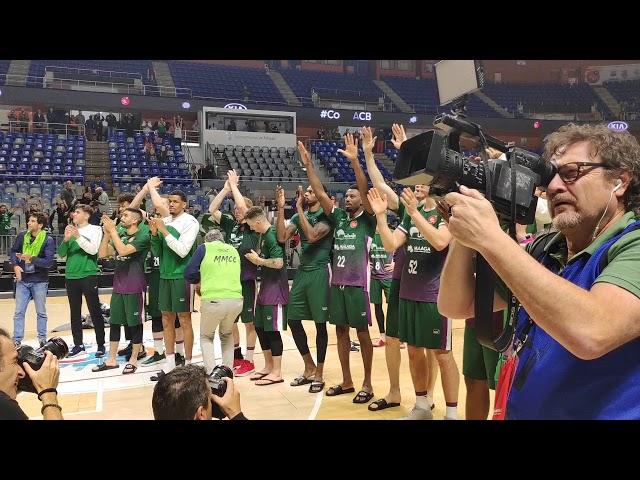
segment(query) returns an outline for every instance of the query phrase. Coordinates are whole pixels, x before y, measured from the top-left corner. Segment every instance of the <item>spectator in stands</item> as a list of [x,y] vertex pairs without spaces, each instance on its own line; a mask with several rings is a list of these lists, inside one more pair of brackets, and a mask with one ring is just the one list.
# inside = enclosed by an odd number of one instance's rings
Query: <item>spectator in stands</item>
[[100,113],[96,113],[94,116],[94,120],[96,133],[96,140],[99,141],[103,141],[104,137],[104,128],[103,126],[104,118]]
[[[144,134],[147,134],[151,132],[152,130],[151,122],[149,121],[143,121],[142,126],[142,130]],[[148,140],[145,140],[145,146],[147,141]]]
[[127,138],[133,138],[134,136],[134,119],[132,114],[129,113],[125,115],[125,119],[124,124],[125,134]]
[[25,204],[25,214],[28,214],[36,212],[42,212],[44,209],[44,204],[42,198],[39,196],[34,195],[30,195],[27,200]]
[[19,132],[18,117],[18,110],[16,109],[11,109],[8,114],[7,116],[9,123],[10,128],[10,132],[17,131]]
[[40,109],[38,109],[36,113],[33,117],[34,127],[34,132],[37,133],[47,133],[42,129],[44,129],[46,121],[45,117]]
[[82,115],[82,111],[78,111],[80,112],[75,116],[75,121],[77,125],[82,125],[84,126],[86,120],[83,114]]
[[110,112],[110,114],[109,112],[105,118],[105,119],[107,123],[107,136],[108,138],[114,136],[117,120],[114,114]]
[[46,298],[48,285],[49,269],[55,264],[55,242],[52,237],[48,235],[44,229],[47,222],[43,213],[39,212],[29,216],[27,231],[18,235],[11,250],[11,261],[16,279],[15,308],[13,323],[13,340],[17,347],[20,344],[24,336],[25,315],[30,299],[34,300],[37,316],[37,334],[40,347],[46,342],[47,326]]
[[174,116],[173,120],[174,126],[174,145],[181,146],[183,135],[183,119],[180,115],[176,116],[178,117]]
[[167,129],[166,121],[165,120],[162,116],[158,122],[157,130],[156,132],[158,136],[164,139]]
[[91,202],[90,206],[92,207],[93,211],[89,218],[89,224],[99,226],[101,222],[102,214],[100,210],[101,204],[97,201],[95,200]]
[[65,182],[64,187],[60,194],[61,199],[64,201],[69,208],[73,208],[76,199],[75,195],[74,184],[69,180]]
[[322,127],[317,130],[317,138],[323,140],[325,139],[325,135],[326,135],[324,130]]
[[19,116],[20,124],[21,128],[20,132],[27,133],[29,130],[29,115],[27,111],[26,110],[22,110]]
[[94,199],[97,204],[98,205],[93,208],[99,210],[98,213],[99,215],[108,213],[109,205],[109,199],[107,194],[104,190],[102,186],[97,186],[95,189]]
[[271,128],[271,133],[279,133],[279,128],[277,124],[275,123],[274,123]]
[[107,187],[106,184],[100,175],[96,175],[93,182],[91,184],[91,189],[94,193],[99,185],[105,191]]
[[190,130],[197,131],[199,130],[199,124],[197,118],[192,125]]
[[160,154],[158,160],[161,163],[167,163],[168,161],[168,157],[166,148],[163,144],[160,151]]
[[49,219],[50,225],[51,230],[54,231],[54,218],[57,214],[58,233],[63,236],[65,228],[68,223],[68,209],[66,203],[59,199],[56,204],[56,208],[53,212]]
[[211,179],[215,178],[215,171],[211,161],[207,161],[204,167],[202,168],[201,169],[200,174],[200,178],[205,179]]
[[90,187],[85,187],[82,197],[78,199],[77,203],[86,205],[90,205],[93,200],[93,194]]
[[229,122],[227,130],[230,131],[236,131],[237,129],[237,127],[234,119],[231,119]]

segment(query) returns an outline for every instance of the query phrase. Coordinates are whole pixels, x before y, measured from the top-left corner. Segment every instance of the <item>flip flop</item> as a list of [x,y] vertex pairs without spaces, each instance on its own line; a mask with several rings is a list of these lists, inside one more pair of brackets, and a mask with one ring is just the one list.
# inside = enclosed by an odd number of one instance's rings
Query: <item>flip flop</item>
[[305,376],[300,376],[293,379],[295,380],[290,383],[290,386],[300,386],[312,383],[314,379],[303,377]]
[[285,382],[284,381],[283,379],[278,380],[264,379],[263,379],[257,381],[261,381],[267,382],[269,383],[257,383],[256,381],[255,385],[260,386],[266,386],[281,383]]
[[328,396],[335,396],[350,393],[354,393],[355,389],[356,388],[352,387],[345,389],[340,385],[335,385],[337,386],[330,387],[326,394]]
[[358,393],[353,399],[353,403],[360,404],[368,403],[374,396],[373,392],[369,392],[362,390],[358,392]]
[[258,373],[260,372],[256,373],[248,379],[251,381],[256,381],[261,379],[268,375],[268,373]]
[[91,369],[93,370],[90,371],[95,372],[100,372],[112,369],[116,369],[120,367],[118,366],[120,365],[110,366],[105,363],[102,364],[97,366]]
[[324,388],[325,386],[325,382],[316,381],[314,380],[311,384],[309,388],[309,393],[317,393],[321,392]]
[[124,368],[122,373],[124,374],[122,375],[132,374],[136,372],[137,368],[137,366],[127,363]]
[[[396,407],[400,406],[400,403],[394,402],[388,402],[383,398],[373,402],[368,406],[368,410],[374,412],[382,410],[389,408]],[[378,406],[375,408],[371,408],[373,404]]]

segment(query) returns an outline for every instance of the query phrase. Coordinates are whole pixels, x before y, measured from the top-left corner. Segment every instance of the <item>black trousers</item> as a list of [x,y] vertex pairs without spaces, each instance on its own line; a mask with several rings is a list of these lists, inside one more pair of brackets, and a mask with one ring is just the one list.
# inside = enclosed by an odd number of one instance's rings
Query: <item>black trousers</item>
[[98,345],[104,345],[105,341],[104,319],[103,318],[98,295],[98,276],[90,276],[80,279],[67,279],[66,284],[67,294],[70,307],[72,333],[75,346],[83,344],[83,337],[81,313],[82,305],[83,294],[87,303],[95,331],[96,339]]

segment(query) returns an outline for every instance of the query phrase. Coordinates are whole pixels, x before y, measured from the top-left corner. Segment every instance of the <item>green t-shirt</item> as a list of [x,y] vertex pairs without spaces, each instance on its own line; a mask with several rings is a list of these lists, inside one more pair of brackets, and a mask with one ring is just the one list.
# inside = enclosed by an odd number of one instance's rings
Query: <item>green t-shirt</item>
[[252,231],[246,224],[236,222],[235,218],[228,214],[221,214],[220,227],[225,234],[225,242],[237,249],[241,260],[241,281],[254,280],[257,278],[257,267],[246,259],[244,255],[252,250],[257,251],[259,242],[260,235]]
[[[118,235],[125,245],[133,245],[136,249],[135,253],[125,256],[121,256],[116,253],[116,263],[113,284],[113,292],[121,294],[134,294],[146,291],[145,262],[150,245],[150,233],[148,228],[140,228],[144,226],[141,224],[135,234],[129,236],[124,227],[118,229]],[[109,243],[115,248],[112,241]]]
[[11,225],[11,219],[13,215],[13,212],[8,211],[0,215],[0,235],[8,235],[10,231]]
[[364,211],[352,218],[347,211],[340,208],[334,207],[329,217],[335,225],[334,236],[334,252],[332,264],[332,273],[331,284],[336,285],[368,287],[370,275],[369,266],[369,249],[375,234],[377,224],[375,216]]
[[[165,237],[160,232],[155,236],[151,236],[151,251],[154,256],[159,257],[160,275],[160,279],[180,279],[184,277],[184,271],[196,248],[195,242],[188,255],[183,258],[173,251],[166,243]],[[169,225],[167,229],[176,239],[180,239],[180,234],[173,226]]]
[[[333,245],[333,235],[331,230],[319,241],[315,243],[309,243],[301,227],[299,216],[296,212],[292,217],[290,221],[296,228],[300,236],[302,253],[300,257],[300,263],[299,268],[305,271],[309,271],[321,268],[326,268],[330,261],[330,256]],[[305,216],[312,227],[321,222],[325,223],[332,228],[332,224],[322,208],[315,212],[305,212]]]

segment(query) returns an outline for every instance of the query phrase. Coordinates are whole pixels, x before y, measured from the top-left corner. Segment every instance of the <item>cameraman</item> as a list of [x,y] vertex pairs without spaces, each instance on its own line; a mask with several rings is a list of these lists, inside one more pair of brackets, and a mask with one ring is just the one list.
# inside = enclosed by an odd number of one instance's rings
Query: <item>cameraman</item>
[[13,342],[6,330],[0,329],[0,420],[28,420],[27,416],[22,410],[16,401],[18,381],[25,376],[25,371],[30,377],[36,389],[39,393],[38,398],[44,404],[41,411],[45,420],[63,420],[61,408],[58,404],[56,388],[58,384],[59,372],[58,360],[51,352],[47,351],[45,360],[40,369],[35,371],[25,362],[22,367],[18,364],[18,354]]
[[227,384],[225,395],[220,397],[213,394],[208,382],[207,372],[203,367],[193,364],[189,364],[174,369],[168,373],[160,377],[154,389],[152,401],[152,406],[155,420],[212,420],[213,406],[212,402],[218,405],[226,416],[231,420],[248,420],[241,412],[240,397],[232,378],[224,378]]
[[[515,370],[512,387],[507,380],[503,386],[508,390],[506,419],[640,419],[638,400],[640,396],[640,264],[640,234],[637,213],[640,203],[640,145],[629,132],[615,132],[602,125],[579,125],[569,124],[550,135],[546,142],[545,157],[557,165],[558,171],[546,188],[553,225],[559,232],[540,236],[523,251],[501,228],[492,206],[478,191],[460,187],[460,193],[449,193],[445,198],[451,209],[449,230],[453,238],[442,275],[438,305],[442,314],[456,318],[473,318],[475,289],[472,258],[475,250],[484,257],[521,304],[513,347],[517,354],[517,367],[513,353],[508,353]],[[505,292],[494,297],[494,311],[506,309]]]

